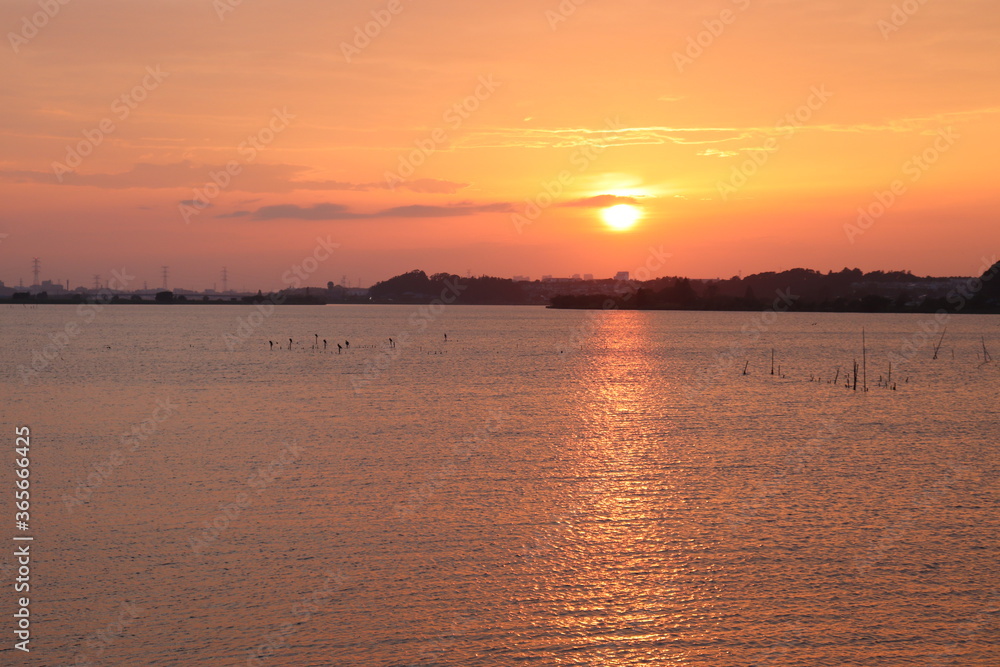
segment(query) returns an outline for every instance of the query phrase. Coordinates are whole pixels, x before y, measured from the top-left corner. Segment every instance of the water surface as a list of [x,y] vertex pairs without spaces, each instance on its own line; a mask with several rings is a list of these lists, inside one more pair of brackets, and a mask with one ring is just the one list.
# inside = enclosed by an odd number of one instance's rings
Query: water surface
[[[108,306],[90,320],[72,306],[5,307],[2,312],[4,424],[32,426],[34,642],[24,664],[219,665],[778,665],[999,665],[998,364],[981,364],[982,336],[1000,352],[1000,316],[955,316],[935,361],[927,315],[885,315],[555,311],[526,307],[448,307],[439,312],[408,306],[281,307],[265,318],[249,306]],[[24,381],[20,372],[69,324],[80,327],[54,359]],[[866,330],[868,393],[844,388],[844,375],[861,356],[861,328]],[[883,387],[892,351],[895,390]]]

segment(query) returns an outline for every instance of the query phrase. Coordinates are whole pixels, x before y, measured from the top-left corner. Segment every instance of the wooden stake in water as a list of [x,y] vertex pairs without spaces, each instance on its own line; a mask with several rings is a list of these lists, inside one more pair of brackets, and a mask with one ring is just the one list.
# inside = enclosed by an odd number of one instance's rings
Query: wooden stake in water
[[867,392],[866,369],[866,353],[865,332],[864,328],[862,332],[863,344],[863,366],[862,370],[863,376],[863,391]]
[[934,349],[933,359],[937,360],[939,351],[945,335],[947,328],[945,327],[937,344]]

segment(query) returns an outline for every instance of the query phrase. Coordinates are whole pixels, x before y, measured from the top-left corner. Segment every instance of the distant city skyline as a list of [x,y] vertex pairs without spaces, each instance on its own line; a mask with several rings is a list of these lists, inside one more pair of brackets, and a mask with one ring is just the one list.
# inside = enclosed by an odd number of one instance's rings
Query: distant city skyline
[[[220,281],[203,286],[191,283],[172,284],[169,278],[169,265],[160,266],[160,278],[168,280],[166,285],[152,282],[126,266],[114,268],[108,275],[92,274],[90,283],[83,281],[75,282],[70,278],[52,278],[42,277],[41,258],[33,258],[30,265],[32,276],[37,269],[40,278],[38,282],[24,281],[22,277],[13,281],[0,279],[5,288],[44,288],[51,286],[70,291],[107,289],[109,280],[125,271],[130,279],[124,291],[140,291],[152,293],[164,290],[183,290],[198,293],[234,294],[255,292],[259,290],[278,290],[293,286],[288,284],[268,285],[256,282],[249,276],[245,281],[224,287],[220,284],[223,277],[227,283],[231,276],[228,267],[219,267]],[[635,280],[630,271],[617,271],[612,274],[603,276],[590,273],[576,273],[561,276],[556,274],[499,276],[493,277],[506,278],[515,281],[616,280]],[[354,278],[342,274],[339,280],[304,280],[295,286],[325,287],[331,282],[336,286],[350,288],[368,288],[377,283],[406,272],[400,272],[365,284],[360,277]],[[644,279],[672,276],[690,278],[696,280],[724,280],[732,277],[746,275],[741,272],[725,276],[684,276],[672,274],[651,275]],[[780,272],[790,268],[817,270],[812,267],[780,267],[768,271]],[[450,272],[456,275],[477,276],[488,274],[467,271],[463,273]],[[891,271],[902,271],[907,269],[886,268],[874,270]],[[827,269],[835,272],[846,268],[853,269],[859,267],[841,267],[841,269]],[[979,275],[980,271],[971,271],[968,276]],[[426,271],[431,274],[439,272],[425,267]],[[931,276],[946,278],[962,276]]]
[[[209,285],[173,285],[168,278],[166,284],[152,284],[146,279],[141,279],[141,286],[135,286],[140,280],[138,274],[130,285],[130,289],[140,289],[144,291],[152,291],[166,289],[187,289],[199,291],[215,291],[219,293],[236,292],[261,289],[254,281],[253,286],[239,287],[227,285],[230,275],[227,267],[220,267],[220,280]],[[0,280],[7,287],[45,287],[50,284],[70,291],[81,288],[88,289],[100,289],[105,287],[108,277],[100,274],[91,274],[92,282],[80,281],[74,283],[72,278],[62,278],[34,277],[29,282],[20,277],[15,280]],[[361,277],[341,275],[338,280],[318,281],[310,286],[322,287],[331,282],[335,285],[350,288],[368,287],[393,276],[387,276],[366,284]],[[602,279],[590,273],[575,273],[568,276],[557,276],[550,274],[532,277],[523,275],[505,276],[496,276],[519,281],[563,279],[582,280]],[[34,258],[32,275],[35,276],[34,269],[40,262],[40,258]],[[119,271],[124,268],[131,274],[132,270],[128,267],[119,267]],[[38,277],[42,270],[38,268]],[[623,272],[617,272],[618,277]]]

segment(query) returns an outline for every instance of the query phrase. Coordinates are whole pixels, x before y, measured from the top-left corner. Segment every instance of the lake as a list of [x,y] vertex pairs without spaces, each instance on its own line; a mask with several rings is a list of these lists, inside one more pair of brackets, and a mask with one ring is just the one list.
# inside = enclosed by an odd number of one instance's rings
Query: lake
[[[15,425],[31,428],[31,654],[14,652],[9,614],[2,662],[32,665],[595,665],[599,666],[1000,665],[1000,455],[1000,362],[983,363],[984,349],[1000,355],[1000,316],[951,316],[935,360],[942,325],[929,315],[568,311],[528,307],[351,306],[254,308],[250,306],[2,306],[4,424],[13,450]],[[2,563],[5,581],[14,582],[16,562],[10,547]],[[856,391],[843,385],[855,361],[863,367]],[[13,487],[13,452],[1,479]],[[16,598],[9,583],[3,608],[13,611]]]

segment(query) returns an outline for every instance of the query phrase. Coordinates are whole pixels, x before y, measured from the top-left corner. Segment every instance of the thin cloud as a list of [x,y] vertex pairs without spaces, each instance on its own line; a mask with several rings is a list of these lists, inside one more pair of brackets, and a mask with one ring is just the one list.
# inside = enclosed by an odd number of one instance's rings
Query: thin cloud
[[414,205],[395,207],[383,210],[371,215],[371,217],[384,218],[396,217],[421,218],[455,217],[480,213],[495,212],[513,212],[513,207],[506,203],[484,205],[473,205],[463,204],[447,206]]
[[352,212],[346,205],[331,203],[320,203],[307,207],[291,204],[284,204],[264,206],[254,211],[242,210],[216,216],[218,218],[247,218],[254,221],[287,220],[322,221],[370,219],[403,218],[419,219],[453,217],[495,212],[513,212],[514,208],[508,203],[498,203],[479,205],[463,202],[443,206],[429,205],[409,205],[389,208],[371,213]]
[[309,207],[304,207],[292,204],[285,204],[264,206],[254,211],[238,211],[233,213],[216,216],[222,218],[248,217],[254,220],[265,220],[288,219],[317,221],[322,220],[335,220],[356,219],[368,217],[364,214],[351,212],[346,205],[330,203],[320,203]]
[[469,186],[470,184],[429,178],[422,178],[411,181],[405,181],[396,184],[396,187],[406,189],[420,193],[455,194],[460,190]]
[[605,194],[573,200],[558,205],[564,207],[575,207],[602,208],[622,204],[627,204],[641,206],[642,204],[639,198],[630,196],[623,196],[611,194]]
[[[480,148],[570,148],[590,145],[603,146],[660,145],[666,144],[700,146],[759,139],[774,136],[787,136],[790,125],[780,126],[776,123],[768,126],[728,127],[681,127],[657,126],[618,128],[493,128],[476,132],[472,130],[459,141],[462,146]],[[999,114],[1000,108],[989,107],[978,109],[952,112],[931,116],[896,119],[880,123],[819,124],[795,126],[795,132],[856,133],[882,132],[923,134],[936,132],[942,124],[975,118],[983,118]]]
[[723,150],[708,148],[710,149],[705,149],[696,154],[699,156],[712,157],[730,157],[740,155],[740,150]]
[[[315,170],[304,166],[285,164],[240,164],[238,173],[232,174],[225,165],[198,164],[186,161],[163,164],[139,163],[128,170],[115,173],[83,173],[72,171],[62,174],[61,179],[50,171],[0,170],[0,180],[17,183],[60,184],[81,187],[92,187],[106,189],[123,189],[138,188],[159,189],[189,187],[202,188],[213,181],[213,175],[224,174],[229,180],[228,189],[241,191],[286,193],[298,190],[319,191],[370,191],[391,189],[387,182],[354,182],[334,180],[319,180],[305,178]],[[423,178],[395,183],[395,187],[421,193],[454,194],[470,184],[431,178]]]

